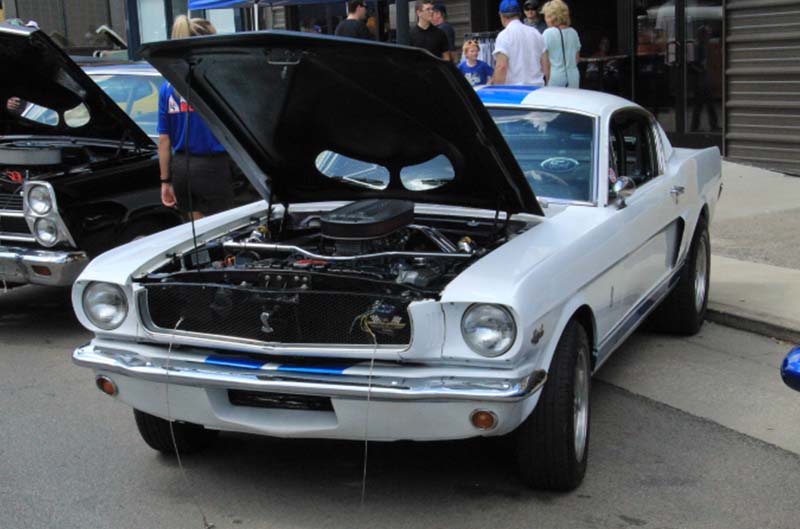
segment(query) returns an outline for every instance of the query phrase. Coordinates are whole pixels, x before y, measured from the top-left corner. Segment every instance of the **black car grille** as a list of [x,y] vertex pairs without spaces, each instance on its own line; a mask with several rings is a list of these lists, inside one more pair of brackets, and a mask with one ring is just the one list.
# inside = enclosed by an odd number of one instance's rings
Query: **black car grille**
[[0,233],[17,234],[21,234],[30,235],[30,231],[27,223],[24,218],[3,216],[1,211],[0,213]]
[[294,291],[266,291],[243,287],[189,284],[146,284],[149,320],[145,314],[145,321],[158,328],[172,331],[177,326],[180,331],[282,344],[361,345],[374,344],[367,329],[372,330],[379,345],[405,345],[410,343],[410,324],[407,312],[408,300],[393,296],[378,296],[374,294]]
[[[31,233],[27,223],[24,218],[17,215],[23,211],[23,199],[21,195],[17,193],[0,193],[0,239],[3,234],[8,235],[21,235],[30,236]],[[13,217],[10,213],[14,213]]]
[[17,193],[0,193],[0,211],[10,211],[19,212],[23,211],[23,198],[21,194]]

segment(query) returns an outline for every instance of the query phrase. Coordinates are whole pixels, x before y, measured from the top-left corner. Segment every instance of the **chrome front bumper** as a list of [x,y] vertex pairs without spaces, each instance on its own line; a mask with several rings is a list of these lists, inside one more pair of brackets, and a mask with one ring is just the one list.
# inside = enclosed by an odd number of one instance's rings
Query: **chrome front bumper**
[[[0,281],[12,283],[26,283],[54,286],[68,286],[72,284],[90,260],[84,251],[64,251],[35,249],[16,247],[0,246]],[[44,267],[50,271],[49,275],[40,273],[34,270],[34,266]]]
[[[74,363],[83,367],[152,382],[207,388],[240,389],[244,390],[338,398],[365,399],[395,401],[473,401],[507,403],[522,401],[539,390],[546,380],[546,371],[538,370],[519,378],[506,378],[500,373],[492,377],[463,375],[445,375],[448,370],[405,366],[381,366],[373,377],[366,376],[364,366],[351,374],[309,373],[274,371],[207,363],[206,357],[178,354],[171,358],[161,356],[157,357],[90,343],[76,349],[73,354]],[[133,349],[140,346],[131,343]]]

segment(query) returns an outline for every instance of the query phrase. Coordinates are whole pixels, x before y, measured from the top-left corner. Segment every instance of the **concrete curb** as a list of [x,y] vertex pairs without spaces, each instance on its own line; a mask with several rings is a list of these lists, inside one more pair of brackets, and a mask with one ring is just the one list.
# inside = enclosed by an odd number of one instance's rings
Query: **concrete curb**
[[776,317],[745,310],[721,303],[709,302],[705,319],[730,327],[774,338],[795,344],[800,344],[800,330],[790,322]]

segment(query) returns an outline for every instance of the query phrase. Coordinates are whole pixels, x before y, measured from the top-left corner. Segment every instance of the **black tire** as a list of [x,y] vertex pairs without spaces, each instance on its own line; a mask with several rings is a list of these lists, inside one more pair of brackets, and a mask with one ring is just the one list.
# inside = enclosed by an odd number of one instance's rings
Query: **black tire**
[[700,217],[697,224],[687,260],[678,282],[668,296],[656,310],[653,316],[653,322],[656,329],[662,332],[685,335],[694,335],[699,331],[704,321],[707,307],[710,282],[710,239],[707,222],[704,217]]
[[[535,409],[515,432],[515,449],[517,469],[522,480],[530,487],[554,491],[569,491],[578,487],[583,479],[587,468],[589,436],[591,372],[591,355],[589,342],[585,328],[573,319],[567,326],[559,341],[544,388]],[[582,399],[579,405],[576,394]]]
[[[206,429],[199,425],[181,422],[172,422],[146,413],[139,410],[133,409],[137,427],[143,440],[153,449],[166,454],[175,454],[175,444],[180,454],[187,454],[199,452],[209,446],[216,438],[218,431]],[[170,430],[171,423],[175,438],[174,444]]]

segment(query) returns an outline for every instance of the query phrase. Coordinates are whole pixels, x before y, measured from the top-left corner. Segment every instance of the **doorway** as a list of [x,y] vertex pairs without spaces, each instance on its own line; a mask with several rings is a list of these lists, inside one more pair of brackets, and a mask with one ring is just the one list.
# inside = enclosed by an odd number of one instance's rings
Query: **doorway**
[[714,145],[722,146],[722,51],[723,33],[721,0],[636,0],[634,33],[635,31],[636,58],[634,70],[634,82],[635,100],[653,113],[664,128],[673,143],[680,146],[695,147]]

